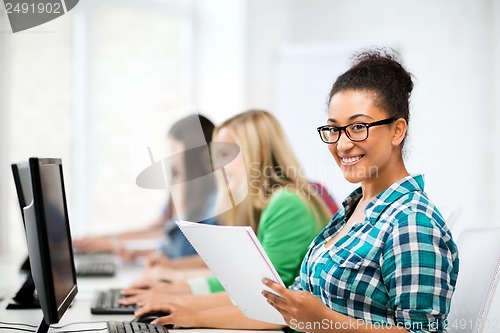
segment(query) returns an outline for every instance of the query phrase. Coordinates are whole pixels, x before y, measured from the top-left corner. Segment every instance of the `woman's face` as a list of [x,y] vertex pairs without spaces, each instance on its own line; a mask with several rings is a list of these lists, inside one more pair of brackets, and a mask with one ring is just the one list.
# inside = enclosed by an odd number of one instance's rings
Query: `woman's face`
[[[394,138],[393,124],[387,125],[375,126],[368,129],[369,136],[365,141],[357,142],[351,141],[342,130],[338,142],[333,144],[329,144],[328,147],[336,162],[340,168],[346,180],[352,183],[358,183],[370,179],[374,179],[385,173],[391,166],[390,160],[394,150]],[[374,97],[373,92],[353,90],[347,90],[336,93],[331,99],[328,114],[328,125],[333,126],[343,126],[358,122],[369,123],[389,118],[387,112],[374,103]]]
[[[246,180],[246,170],[244,160],[241,151],[234,159],[234,146],[231,145],[226,147],[223,145],[217,145],[218,149],[215,153],[217,158],[214,162],[217,168],[224,168],[229,186],[232,192],[233,193],[237,193],[239,189]],[[227,142],[232,144],[236,144],[231,134],[231,130],[227,127],[223,127],[216,134],[213,141],[218,142]],[[231,160],[229,164],[227,160]]]

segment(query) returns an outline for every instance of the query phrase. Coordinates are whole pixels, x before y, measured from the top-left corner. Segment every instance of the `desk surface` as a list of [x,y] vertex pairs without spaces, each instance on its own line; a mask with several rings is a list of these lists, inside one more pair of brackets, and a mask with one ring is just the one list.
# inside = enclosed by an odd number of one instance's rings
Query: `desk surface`
[[[67,330],[98,329],[106,327],[105,321],[125,321],[134,319],[133,315],[93,315],[90,311],[90,307],[95,293],[99,290],[124,287],[128,286],[139,274],[143,269],[137,265],[124,265],[120,267],[116,276],[111,278],[101,278],[79,277],[77,281],[79,291],[72,305],[65,313],[60,323],[53,325],[55,328],[69,324],[75,324],[64,328]],[[19,265],[18,261],[11,258],[0,258],[0,290],[5,293],[8,289],[12,293],[16,292],[24,280],[24,276],[19,273]],[[25,310],[9,310],[5,309],[10,299],[5,299],[0,302],[0,322],[15,323],[20,323],[34,325],[39,325],[43,317],[41,309]],[[238,330],[196,329],[181,329],[183,330],[170,329],[172,333],[178,332],[207,333],[219,333],[243,332],[248,333],[257,332],[262,333],[262,331]],[[17,332],[14,330],[4,330],[0,329],[0,332]],[[20,328],[32,329],[28,327],[16,326]],[[52,329],[48,332],[59,332]],[[0,297],[5,295],[0,293]],[[6,325],[0,324],[0,327]],[[83,324],[76,324],[83,322]]]

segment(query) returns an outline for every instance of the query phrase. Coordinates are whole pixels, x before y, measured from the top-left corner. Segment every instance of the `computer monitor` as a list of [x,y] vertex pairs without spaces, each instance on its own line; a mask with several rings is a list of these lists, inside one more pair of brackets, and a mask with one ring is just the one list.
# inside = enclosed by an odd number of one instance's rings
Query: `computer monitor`
[[14,181],[16,186],[16,190],[20,207],[23,208],[27,206],[32,201],[31,178],[30,174],[29,165],[27,161],[22,163],[11,164]]
[[24,216],[31,270],[32,275],[44,317],[36,333],[46,333],[50,325],[59,321],[71,303],[77,293],[77,286],[70,230],[64,185],[62,163],[60,159],[29,158],[29,166],[33,199],[31,203],[24,208]]
[[[98,276],[103,277],[109,277],[114,275],[117,268],[114,256],[110,253],[99,253],[95,254],[87,254],[79,256],[75,254],[75,263],[77,276],[90,277]],[[29,255],[20,267],[21,272],[26,273],[26,280],[16,293],[12,299],[7,305],[7,309],[31,309],[40,307],[35,292],[35,288],[31,274]],[[27,162],[17,163],[11,165],[13,177],[16,189],[24,229],[25,229],[24,214],[23,210],[32,200],[31,178],[28,161]]]
[[[35,286],[31,274],[29,256],[27,256],[20,269],[23,272],[27,274],[26,280],[9,303],[7,305],[7,309],[25,309],[40,308],[38,301],[35,295]],[[23,210],[32,200],[31,179],[28,162],[11,164],[13,177],[16,189],[24,229],[25,229],[24,216]]]

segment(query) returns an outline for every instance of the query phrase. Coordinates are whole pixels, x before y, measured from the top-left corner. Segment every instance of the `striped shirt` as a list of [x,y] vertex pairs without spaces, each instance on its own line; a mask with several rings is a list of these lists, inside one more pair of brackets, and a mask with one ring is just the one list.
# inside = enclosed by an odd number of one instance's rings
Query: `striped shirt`
[[404,177],[382,192],[368,204],[364,211],[365,215],[364,222],[356,224],[326,252],[318,258],[310,261],[310,255],[341,230],[355,208],[362,195],[362,191],[359,187],[343,202],[343,206],[311,244],[302,264],[300,275],[289,289],[310,291],[330,308],[337,312],[370,324],[393,325],[403,326],[411,332],[443,332],[458,273],[458,255],[457,248],[441,214],[423,191],[424,183],[422,175]]

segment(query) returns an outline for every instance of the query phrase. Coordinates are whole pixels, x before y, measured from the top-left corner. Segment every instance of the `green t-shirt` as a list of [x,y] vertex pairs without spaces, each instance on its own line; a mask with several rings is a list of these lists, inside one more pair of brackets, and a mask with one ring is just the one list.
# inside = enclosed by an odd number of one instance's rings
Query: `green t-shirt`
[[[257,233],[258,238],[272,263],[286,286],[290,285],[299,274],[300,266],[309,245],[320,230],[312,209],[295,193],[289,190],[280,190],[273,195],[268,205],[262,210],[259,222]],[[223,287],[215,277],[210,277],[206,279],[212,293],[223,291]]]

